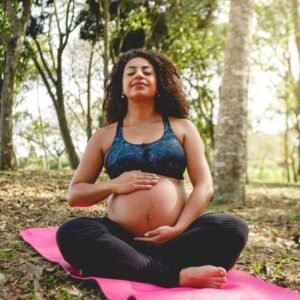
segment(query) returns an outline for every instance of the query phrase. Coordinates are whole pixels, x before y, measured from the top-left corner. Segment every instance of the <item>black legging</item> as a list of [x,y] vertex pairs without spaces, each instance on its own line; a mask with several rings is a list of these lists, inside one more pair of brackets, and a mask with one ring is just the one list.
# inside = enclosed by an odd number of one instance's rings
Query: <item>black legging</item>
[[228,270],[232,267],[239,256],[246,243],[248,235],[248,228],[244,221],[237,217],[230,214],[220,213],[210,213],[200,217],[192,223],[186,231],[176,238],[164,244],[157,246],[134,240],[134,236],[126,231],[118,224],[107,218],[96,218],[84,217],[71,220],[62,225],[58,230],[56,238],[60,250],[65,260],[74,267],[82,270],[84,275],[90,275],[147,282],[168,287],[178,286],[179,273],[184,267],[208,265],[220,266]]

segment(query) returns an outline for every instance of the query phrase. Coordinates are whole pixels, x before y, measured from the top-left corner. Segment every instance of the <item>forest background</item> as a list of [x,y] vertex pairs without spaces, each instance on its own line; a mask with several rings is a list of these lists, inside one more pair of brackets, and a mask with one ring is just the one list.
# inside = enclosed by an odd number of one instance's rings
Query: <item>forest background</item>
[[[41,1],[33,5],[31,21],[27,30],[17,69],[17,79],[14,88],[13,117],[13,149],[19,168],[40,169],[50,169],[75,168],[89,138],[97,128],[103,126],[102,104],[104,79],[111,66],[122,52],[135,47],[143,47],[160,51],[169,57],[176,65],[182,77],[191,108],[191,118],[197,126],[206,146],[208,160],[212,163],[218,110],[219,96],[224,59],[225,44],[229,13],[229,1],[119,1],[111,1],[109,8],[92,1]],[[256,6],[256,17],[254,23],[254,40],[251,53],[251,63],[249,89],[249,94],[247,175],[249,180],[260,180],[288,182],[297,182],[300,176],[299,77],[299,41],[293,1],[257,1]],[[0,87],[4,77],[5,57],[4,44],[0,49]],[[2,28],[9,30],[3,5],[0,9]],[[105,28],[105,8],[110,20]],[[71,159],[66,155],[71,148]]]
[[[65,197],[68,184],[89,139],[95,130],[104,125],[102,106],[104,95],[104,82],[113,64],[122,53],[130,49],[142,47],[159,51],[171,59],[179,70],[190,106],[190,118],[197,127],[205,144],[207,160],[217,183],[216,162],[224,162],[235,149],[234,139],[243,145],[237,149],[243,162],[235,165],[228,179],[239,183],[224,204],[211,204],[209,209],[236,213],[247,221],[251,231],[248,245],[237,267],[276,284],[299,291],[300,283],[300,220],[299,205],[300,191],[298,183],[300,179],[300,37],[299,0],[257,0],[254,6],[253,0],[140,0],[98,0],[36,0],[8,1],[0,1],[0,93],[1,97],[0,160],[0,231],[4,233],[0,246],[0,284],[4,299],[28,299],[91,299],[103,296],[68,279],[60,269],[44,262],[29,247],[19,240],[18,233],[22,228],[33,226],[56,226],[73,216],[105,214],[105,205],[84,210],[67,208]],[[241,115],[236,118],[229,116],[231,133],[223,136],[231,145],[231,150],[221,151],[220,124],[222,112],[239,112],[241,103],[227,101],[224,92],[224,70],[230,63],[228,58],[244,39],[252,46],[247,48],[249,73],[239,83],[232,75],[233,85],[240,85],[244,101]],[[240,37],[229,41],[231,16],[237,19],[241,10],[253,16],[252,26],[244,26],[244,15],[240,16]],[[7,85],[7,76],[11,70],[16,70],[12,86]],[[240,131],[239,120],[246,134]],[[246,196],[238,196],[241,190]]]

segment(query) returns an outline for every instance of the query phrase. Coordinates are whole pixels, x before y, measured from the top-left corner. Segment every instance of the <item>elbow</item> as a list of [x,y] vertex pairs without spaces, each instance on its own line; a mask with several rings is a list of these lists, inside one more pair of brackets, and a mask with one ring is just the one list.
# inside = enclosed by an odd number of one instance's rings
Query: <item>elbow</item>
[[209,183],[207,190],[208,188],[208,194],[210,198],[213,196],[214,192],[214,188],[212,182],[210,185]]
[[207,184],[205,188],[205,197],[207,204],[210,202],[213,196],[214,192],[213,184]]
[[75,197],[74,192],[71,187],[68,192],[67,198],[67,202],[69,206],[70,207],[72,208],[77,206],[76,203],[76,195]]
[[213,184],[212,186],[211,184],[208,188],[207,193],[208,202],[212,199],[214,192]]

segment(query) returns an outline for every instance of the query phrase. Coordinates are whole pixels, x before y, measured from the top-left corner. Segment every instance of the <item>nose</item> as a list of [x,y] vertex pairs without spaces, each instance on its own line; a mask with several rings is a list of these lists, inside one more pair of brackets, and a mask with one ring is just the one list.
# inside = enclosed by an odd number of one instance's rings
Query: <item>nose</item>
[[136,78],[142,78],[143,77],[143,73],[141,68],[139,68],[136,70],[135,77]]

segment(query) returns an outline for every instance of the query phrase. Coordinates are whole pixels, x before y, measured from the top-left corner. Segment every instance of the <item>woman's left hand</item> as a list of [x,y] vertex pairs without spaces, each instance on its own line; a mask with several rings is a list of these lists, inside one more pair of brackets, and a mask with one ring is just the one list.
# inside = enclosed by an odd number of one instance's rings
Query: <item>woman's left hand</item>
[[177,228],[170,226],[161,226],[153,230],[145,233],[143,237],[135,237],[134,239],[138,241],[148,242],[154,244],[159,245],[164,243],[176,237],[180,234],[180,232]]

